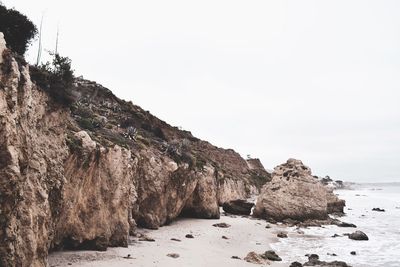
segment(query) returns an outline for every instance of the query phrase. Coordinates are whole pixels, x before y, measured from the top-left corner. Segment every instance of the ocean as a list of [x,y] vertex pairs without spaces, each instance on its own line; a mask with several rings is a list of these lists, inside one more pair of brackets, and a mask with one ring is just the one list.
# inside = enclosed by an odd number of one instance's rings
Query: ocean
[[[289,238],[281,239],[276,243],[272,244],[273,249],[277,251],[287,251],[286,255],[281,255],[283,259],[286,263],[297,261],[303,263],[307,261],[305,254],[318,254],[321,260],[328,261],[344,261],[355,267],[400,267],[400,183],[387,183],[383,184],[354,184],[351,189],[336,190],[335,192],[341,198],[346,200],[345,216],[338,218],[343,221],[356,224],[358,228],[342,228],[335,226],[312,227],[305,229],[299,229],[305,233],[302,233],[294,227],[288,228]],[[369,236],[369,241],[357,241],[349,239],[344,233],[350,233],[360,229]],[[385,209],[385,212],[372,211],[373,208],[378,208]],[[355,251],[357,255],[351,255],[350,251]],[[335,234],[341,235],[338,237],[331,237]]]

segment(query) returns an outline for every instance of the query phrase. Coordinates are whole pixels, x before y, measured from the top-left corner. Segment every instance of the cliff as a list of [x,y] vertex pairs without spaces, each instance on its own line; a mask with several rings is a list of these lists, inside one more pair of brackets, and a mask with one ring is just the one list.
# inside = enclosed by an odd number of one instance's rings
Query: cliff
[[262,185],[270,179],[270,174],[259,166],[255,168],[234,151],[219,148],[196,138],[189,132],[180,130],[153,116],[139,107],[116,97],[111,91],[96,83],[77,78],[70,93],[73,98],[72,104],[62,105],[52,98],[42,82],[33,76],[29,65],[6,48],[3,36],[0,32],[0,234],[0,266],[46,266],[49,251],[65,248],[74,249],[94,249],[103,250],[110,246],[127,246],[129,234],[134,232],[137,224],[144,227],[156,228],[170,222],[180,215],[202,218],[219,218],[219,205],[231,200],[246,197],[258,192]]

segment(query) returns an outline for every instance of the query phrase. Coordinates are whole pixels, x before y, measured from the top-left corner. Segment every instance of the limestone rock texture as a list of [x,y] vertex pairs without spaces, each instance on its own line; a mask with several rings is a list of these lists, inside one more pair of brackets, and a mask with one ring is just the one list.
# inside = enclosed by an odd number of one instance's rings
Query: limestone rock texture
[[63,200],[60,210],[55,237],[52,244],[52,249],[66,248],[71,249],[77,249],[81,248],[90,249],[104,250],[109,246],[128,246],[128,237],[131,227],[135,225],[131,213],[136,200],[134,175],[137,165],[137,159],[133,159],[130,150],[116,146],[108,148],[98,147],[81,155],[70,154],[64,163],[64,174],[67,181],[64,185],[61,197]]
[[55,213],[61,202],[60,193],[65,182],[63,163],[68,155],[68,150],[64,140],[65,124],[68,114],[61,110],[52,110],[47,107],[48,98],[47,94],[36,89],[30,80],[28,66],[22,66],[12,57],[10,51],[3,48],[0,53],[4,57],[0,66],[0,205],[0,266],[45,266],[49,246],[55,233]]
[[270,174],[250,168],[246,160],[233,150],[219,148],[195,137],[189,132],[170,125],[130,102],[119,99],[111,91],[97,83],[76,77],[72,88],[65,88],[73,97],[73,104],[61,103],[48,92],[54,89],[40,78],[41,73],[8,50],[0,32],[0,266],[47,266],[47,254],[60,249],[87,249],[104,250],[111,246],[128,246],[128,234],[133,234],[137,225],[154,229],[169,223],[179,216],[187,216],[201,218],[219,218],[219,205],[234,199],[245,199],[259,192],[263,184],[269,181]]
[[302,221],[312,219],[326,219],[331,208],[327,206],[337,200],[336,196],[319,182],[318,179],[314,178],[309,167],[305,166],[300,160],[290,159],[286,163],[276,166],[272,175],[272,179],[270,183],[265,184],[259,197],[253,212],[253,216],[280,221],[290,219]]

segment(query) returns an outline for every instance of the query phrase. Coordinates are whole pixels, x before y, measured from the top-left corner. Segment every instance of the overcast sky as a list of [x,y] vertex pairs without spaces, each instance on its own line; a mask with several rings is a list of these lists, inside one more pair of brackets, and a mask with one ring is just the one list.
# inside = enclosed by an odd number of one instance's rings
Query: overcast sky
[[[14,7],[25,14],[38,25],[44,12],[43,35],[43,47],[54,51],[57,25],[60,29],[59,52],[71,58],[77,75],[99,82],[112,90],[119,97],[130,100],[171,124],[191,131],[194,135],[221,147],[232,148],[245,156],[259,157],[267,168],[272,168],[292,157],[303,160],[318,175],[329,175],[333,178],[354,181],[400,181],[400,1],[394,0],[276,1],[236,0],[168,1],[106,1],[2,0],[7,7]],[[36,57],[37,44],[33,44],[28,56],[32,63]]]

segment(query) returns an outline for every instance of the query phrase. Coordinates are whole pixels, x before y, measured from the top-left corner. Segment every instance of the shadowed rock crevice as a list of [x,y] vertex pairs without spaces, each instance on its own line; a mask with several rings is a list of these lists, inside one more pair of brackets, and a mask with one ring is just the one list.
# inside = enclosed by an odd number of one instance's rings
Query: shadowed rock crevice
[[210,219],[217,219],[220,217],[218,201],[217,194],[217,182],[214,173],[215,169],[207,165],[203,171],[200,175],[196,186],[192,194],[186,202],[182,210],[180,215],[184,217],[188,217]]

